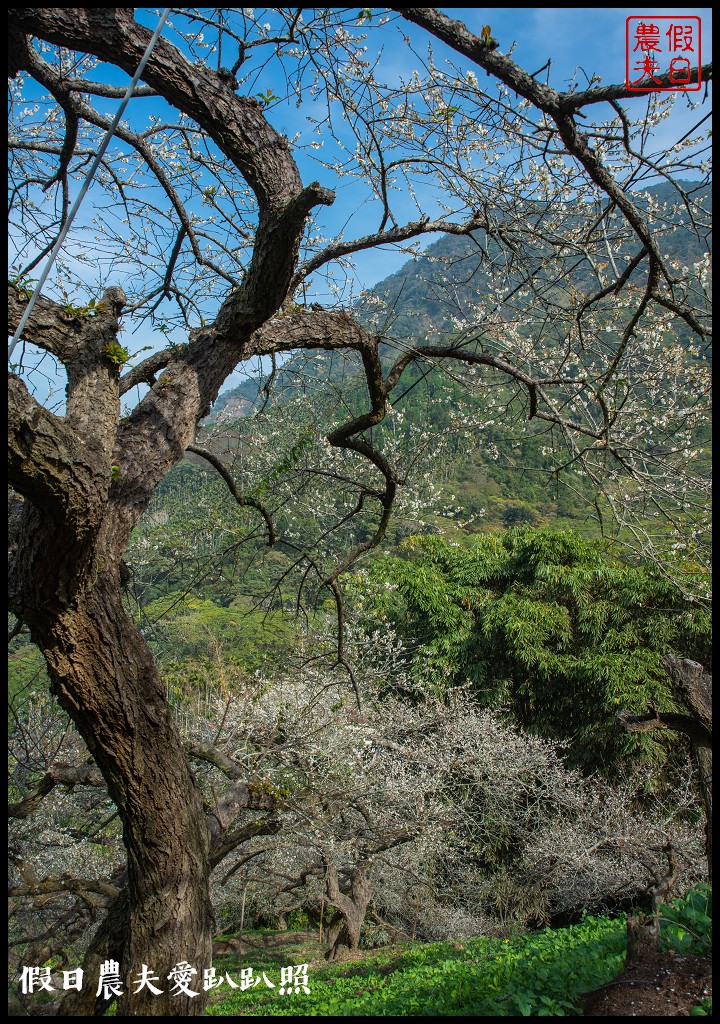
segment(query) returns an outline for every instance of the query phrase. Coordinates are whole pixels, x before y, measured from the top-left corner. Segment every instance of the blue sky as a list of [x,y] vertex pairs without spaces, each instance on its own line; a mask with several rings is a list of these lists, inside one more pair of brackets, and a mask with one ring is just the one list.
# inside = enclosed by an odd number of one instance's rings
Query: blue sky
[[[627,17],[644,13],[637,8],[521,8],[439,9],[463,22],[478,35],[485,24],[489,24],[503,54],[511,50],[514,61],[532,73],[550,61],[549,84],[565,90],[576,74],[601,74],[604,84],[625,81],[625,30]],[[407,80],[419,59],[409,46],[400,41],[396,30],[397,18],[384,27],[377,26],[377,15],[368,27],[368,53],[384,48],[382,67],[385,72],[393,72]],[[706,113],[707,104],[696,112],[689,109],[686,98],[679,96],[671,119],[659,126],[655,148],[669,147]],[[357,255],[358,277],[363,286],[370,287],[403,264],[402,253],[376,252]],[[266,114],[276,128],[291,138],[299,131],[307,129],[306,116],[312,112],[312,104],[304,103],[301,111],[292,102],[271,104]],[[648,20],[654,15],[698,16],[702,25],[703,64],[711,61],[711,8],[658,8],[647,13]],[[348,212],[359,201],[344,186],[333,209],[318,211],[325,220],[328,233],[342,228]],[[127,115],[130,124],[140,131],[149,112],[160,112],[164,104],[157,100],[133,101]],[[270,67],[263,67],[250,91],[270,89],[282,95],[284,88]],[[305,181],[318,177],[332,188],[336,183],[323,178],[323,169],[299,152],[297,158]],[[408,22],[399,22],[419,55],[425,53],[429,36]],[[126,85],[129,78],[115,68],[108,66],[92,73],[96,79]],[[150,28],[156,27],[160,8],[138,8],[135,16]],[[463,64],[445,44],[433,41],[436,58],[440,64],[447,59]],[[119,102],[95,100],[98,110],[111,117]],[[643,96],[624,102],[631,115],[644,109]],[[163,35],[177,43],[171,17]],[[229,43],[225,44],[223,63],[229,63]],[[610,111],[597,106],[592,113],[606,115]],[[212,29],[204,33],[210,43],[214,38]],[[690,93],[689,98],[697,102],[701,93]],[[263,9],[255,9],[255,15],[264,18]],[[173,112],[166,107],[169,119]]]
[[[502,53],[508,53],[513,43],[512,60],[531,73],[543,67],[550,58],[549,84],[560,90],[567,89],[579,67],[589,75],[600,74],[604,84],[625,82],[626,18],[646,14],[649,22],[653,15],[696,16],[701,19],[702,45],[702,64],[712,61],[711,34],[712,8],[647,9],[640,7],[627,8],[478,8],[470,9],[440,8],[449,16],[462,21],[477,35],[488,23]],[[707,112],[709,102],[701,109],[692,112],[684,99],[679,97],[671,118],[658,128],[656,148],[672,145]],[[370,286],[399,268],[405,258],[389,252],[358,255],[356,262],[364,286]],[[415,56],[408,50],[393,48],[393,60],[399,72],[407,76],[414,66]],[[623,104],[632,112],[643,108],[644,99],[640,96]],[[434,46],[437,57],[446,56],[455,59],[450,49],[436,42]],[[428,38],[407,25],[408,35],[413,39]],[[691,99],[696,102],[703,94],[693,93]]]
[[[575,76],[583,83],[585,75],[601,74],[603,84],[624,83],[626,70],[626,18],[633,16],[671,16],[680,20],[689,15],[701,18],[702,60],[706,64],[712,59],[711,42],[712,8],[660,8],[647,12],[640,7],[627,8],[506,8],[440,9],[449,16],[462,21],[476,34],[488,23],[502,53],[511,51],[514,61],[531,73],[543,67],[550,58],[549,84],[560,90],[566,90]],[[378,27],[376,15],[368,27],[368,49],[374,53],[383,48],[382,69],[407,79],[418,64],[418,54],[425,54],[429,36],[408,22],[399,22],[411,43],[411,47],[397,39],[397,19],[384,27]],[[691,93],[686,97],[678,96],[672,116],[658,127],[653,148],[660,149],[671,146],[707,112],[709,103],[694,111],[687,101],[698,102],[703,93]],[[408,257],[393,250],[376,249],[355,256],[358,285],[370,287],[398,269]],[[270,105],[267,115],[275,127],[290,138],[303,127],[302,121],[312,108],[305,103],[299,112],[294,103]],[[352,186],[341,186],[335,206],[318,212],[329,233],[342,229],[355,202]],[[323,181],[323,171],[299,154],[297,158],[305,181],[316,177],[333,187],[333,182]],[[449,60],[463,67],[463,61],[442,43],[432,40],[438,63]],[[264,68],[257,80],[257,87],[282,91],[269,71]],[[631,115],[644,109],[645,97],[639,96],[623,103]],[[350,223],[346,237],[364,233],[361,228]],[[596,116],[607,116],[611,113],[608,107],[596,107],[593,112]],[[357,222],[366,226],[366,207],[359,211]],[[408,207],[408,218],[414,213]]]
[[[463,21],[476,35],[488,23],[502,53],[512,52],[513,59],[532,74],[551,60],[549,83],[559,89],[566,89],[576,73],[583,84],[584,75],[601,74],[604,85],[625,80],[625,24],[628,16],[645,16],[649,22],[655,16],[669,15],[680,20],[689,15],[701,18],[703,63],[711,61],[711,8],[654,9],[649,11],[637,8],[523,8],[441,9],[450,16]],[[426,53],[428,36],[406,21],[400,23],[411,44],[401,41],[394,24],[378,27],[377,18],[384,9],[374,9],[378,12],[369,26],[367,41],[369,56],[383,47],[382,69],[407,79],[418,65],[418,55]],[[370,206],[362,206],[355,185],[340,188],[335,206],[321,211],[328,236],[342,228],[349,214],[355,213],[355,223],[349,224],[346,237],[353,237],[371,229]],[[678,98],[671,118],[660,125],[653,149],[669,147],[708,112],[709,102],[692,110],[686,100],[700,101],[703,93],[693,93]],[[399,268],[408,257],[393,250],[374,250],[356,255],[357,284],[368,288]],[[305,102],[299,110],[294,102],[272,103],[267,109],[267,116],[277,129],[292,138],[299,130],[308,129],[307,116],[312,113],[312,105]],[[161,103],[156,100],[133,100],[127,116],[130,125],[140,131],[145,126],[149,111],[164,116]],[[332,188],[336,183],[324,176],[324,169],[311,159],[311,154],[297,156],[304,181],[318,179]],[[263,65],[250,91],[270,89],[278,93],[284,93],[277,77]],[[94,78],[125,85],[129,78],[110,66],[92,73]],[[136,8],[136,17],[153,30],[158,20],[159,8]],[[457,56],[440,42],[432,41],[438,64],[448,59],[461,64]],[[645,100],[642,96],[623,102],[631,114],[643,111]],[[96,101],[99,109],[110,116],[116,111],[119,101]],[[132,350],[148,342],[142,328],[129,344]],[[171,18],[163,34],[173,42],[177,41]],[[597,108],[593,113],[604,117],[610,111]],[[80,219],[89,216],[89,210],[82,209]],[[207,31],[207,39],[212,42],[213,30]],[[256,14],[264,18],[261,9],[254,9]],[[408,217],[413,215],[408,203]]]
[[512,8],[471,10],[445,9],[450,16],[465,17],[469,27],[489,23],[502,51],[507,53],[511,39],[517,44],[513,57],[517,63],[531,71],[542,66],[549,57],[553,61],[550,84],[559,89],[565,88],[576,66],[581,66],[590,74],[596,72],[602,75],[605,84],[623,81],[625,76],[625,23],[628,16],[646,15],[649,21],[653,15],[694,15],[701,18],[703,33],[703,64],[711,61],[711,8],[696,8],[650,9],[640,5],[629,8]]

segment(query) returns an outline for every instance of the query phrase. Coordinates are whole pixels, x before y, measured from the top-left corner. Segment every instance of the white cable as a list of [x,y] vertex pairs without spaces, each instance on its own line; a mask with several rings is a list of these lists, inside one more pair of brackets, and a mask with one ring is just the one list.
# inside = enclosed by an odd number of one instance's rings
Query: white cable
[[91,167],[46,263],[37,285],[32,294],[26,310],[16,330],[9,348],[8,359],[10,359],[39,296],[66,236],[110,141],[160,35],[171,9],[166,7],[163,12],[155,31],[112,122],[106,133],[96,157]]

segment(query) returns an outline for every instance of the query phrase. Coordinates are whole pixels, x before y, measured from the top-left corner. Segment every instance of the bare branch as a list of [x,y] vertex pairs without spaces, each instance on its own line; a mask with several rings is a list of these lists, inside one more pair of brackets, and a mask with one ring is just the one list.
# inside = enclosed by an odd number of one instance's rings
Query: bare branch
[[711,736],[705,728],[693,717],[676,713],[660,712],[653,708],[643,715],[632,715],[623,711],[617,718],[627,732],[648,732],[658,728],[674,730],[683,733],[696,742],[705,747],[711,747]]
[[8,813],[9,817],[20,819],[26,818],[34,812],[42,801],[56,786],[61,785],[71,788],[77,785],[84,785],[99,788],[105,788],[104,780],[96,768],[88,765],[74,766],[67,764],[57,763],[52,765],[40,782],[30,789],[22,800],[8,804]]
[[475,62],[553,118],[568,152],[582,164],[592,179],[621,209],[656,265],[663,266],[655,235],[650,230],[645,216],[599,160],[583,134],[579,132],[572,116],[579,107],[571,94],[561,93],[536,81],[509,58],[498,53],[473,34],[461,23],[434,9],[396,9],[404,17],[425,28],[457,51]]
[[293,295],[304,281],[311,273],[333,260],[384,244],[394,244],[429,233],[438,232],[459,235],[465,235],[482,228],[489,230],[489,225],[479,212],[467,221],[457,224],[443,218],[431,220],[427,217],[400,227],[396,226],[388,230],[382,229],[375,233],[347,242],[337,242],[327,247],[300,266],[290,285],[289,294]]
[[272,547],[277,538],[273,522],[268,512],[263,505],[254,498],[242,496],[238,491],[230,473],[218,457],[208,450],[191,444],[186,450],[204,459],[213,466],[224,481],[233,497],[241,507],[251,507],[259,511],[265,522],[268,533],[268,546]]

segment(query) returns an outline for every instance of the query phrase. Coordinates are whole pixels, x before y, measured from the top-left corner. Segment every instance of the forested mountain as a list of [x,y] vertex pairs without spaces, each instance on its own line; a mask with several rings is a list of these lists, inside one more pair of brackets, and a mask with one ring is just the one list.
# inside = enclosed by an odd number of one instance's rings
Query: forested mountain
[[[391,336],[420,342],[436,333],[453,333],[458,313],[470,310],[483,299],[483,285],[487,282],[486,263],[493,258],[493,245],[483,230],[469,236],[446,234],[425,248],[423,253],[409,260],[396,272],[366,291],[355,307],[357,313],[369,320],[373,311],[381,310],[380,319]],[[710,243],[710,233],[694,215],[681,207],[676,214],[674,230],[658,236],[662,254],[690,266],[702,260]],[[221,394],[212,410],[211,419],[216,420],[227,408],[243,416],[257,400],[258,383],[249,380]],[[677,191],[674,185],[664,183],[646,188],[646,209],[660,208],[677,202]],[[679,183],[707,212],[709,221],[712,214],[712,192],[709,186],[695,186],[688,181]],[[570,284],[580,288],[588,268],[581,264],[575,268]],[[281,371],[278,382],[281,388],[288,384]]]
[[[487,523],[509,526],[522,522],[571,521],[575,529],[586,518],[591,490],[583,481],[572,482],[547,476],[551,461],[543,455],[547,436],[540,426],[524,423],[521,411],[483,428],[472,440],[448,441],[453,456],[451,472],[443,474],[443,491],[461,504],[471,521],[478,515]],[[473,323],[484,302],[497,247],[483,230],[469,236],[446,234],[363,295],[356,305],[355,313],[390,339],[384,350],[387,361],[406,343],[422,344],[461,335]],[[338,381],[362,374],[360,364],[347,355],[315,356],[311,364],[302,357],[289,359],[278,371],[272,383],[272,393],[261,390],[268,378],[250,379],[221,394],[206,422],[213,425],[228,424],[266,403],[282,402],[311,380],[328,376]],[[472,401],[460,385],[448,379],[439,366],[415,375],[414,383],[400,403],[407,421],[425,420],[438,433],[454,430],[452,411]],[[710,241],[709,230],[697,214],[681,205],[657,239],[663,254],[690,267],[702,260]],[[650,218],[678,202],[676,186],[665,183],[647,188],[643,205]],[[569,279],[561,285],[548,282],[548,287],[592,290],[591,269],[586,260],[573,259]],[[710,187],[681,182],[683,190],[712,217],[712,197]],[[503,345],[502,331],[483,335],[483,347],[501,354]],[[541,252],[524,254],[530,267],[537,264],[537,278],[547,274]],[[508,275],[508,302],[514,302],[519,279],[515,270]],[[357,381],[358,394],[364,394],[365,385],[361,377]],[[679,337],[684,338],[685,325],[679,324]],[[701,357],[711,359],[709,349]]]
[[[455,331],[458,320],[482,302],[487,286],[488,275],[487,268],[497,257],[497,248],[484,230],[468,236],[446,234],[425,249],[424,254],[408,262],[398,271],[368,291],[359,307],[368,311],[378,307],[385,310],[392,335],[418,341],[435,333]],[[661,253],[690,266],[703,259],[708,231],[685,208],[680,208],[675,217],[676,229],[658,236]],[[661,184],[647,188],[644,208],[649,211],[677,203],[677,190],[673,184]],[[695,187],[689,182],[679,183],[708,213],[708,221],[712,213],[712,195],[709,186]],[[575,259],[567,284],[580,289],[588,285],[590,267],[587,261]],[[542,250],[528,255],[537,262],[537,274],[547,275]],[[512,292],[518,281],[517,275],[509,275],[507,293]],[[529,215],[540,219],[541,211]]]

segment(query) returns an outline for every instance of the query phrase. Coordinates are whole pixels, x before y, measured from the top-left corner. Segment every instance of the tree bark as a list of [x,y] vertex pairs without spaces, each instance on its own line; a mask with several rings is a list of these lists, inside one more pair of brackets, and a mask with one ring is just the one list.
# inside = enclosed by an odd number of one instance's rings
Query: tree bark
[[[298,271],[298,255],[308,216],[315,205],[331,205],[335,195],[316,181],[304,187],[288,140],[272,127],[259,100],[236,94],[235,79],[188,57],[164,37],[148,57],[142,81],[197,125],[254,193],[257,211],[253,253],[238,284],[227,293],[214,322],[189,332],[188,343],[154,355],[120,381],[119,317],[125,298],[119,288],[108,289],[99,305],[73,312],[42,296],[25,326],[22,339],[52,354],[68,371],[66,414],[60,418],[41,406],[18,376],[10,379],[9,480],[26,502],[12,502],[11,607],[45,655],[55,694],[87,742],[120,813],[128,856],[127,905],[118,904],[96,936],[87,959],[96,971],[105,959],[119,959],[125,983],[120,1015],[202,1015],[205,996],[171,995],[167,975],[178,961],[187,961],[199,974],[210,964],[209,870],[249,832],[241,830],[221,841],[208,827],[197,790],[150,651],[122,608],[119,565],[132,531],[157,486],[193,442],[195,428],[236,366],[250,357],[299,347],[356,349],[362,356],[372,408],[330,434],[329,443],[368,458],[385,483],[369,492],[383,510],[376,533],[339,564],[324,585],[333,585],[355,556],[379,542],[385,531],[398,481],[392,466],[365,438],[365,433],[384,418],[390,393],[413,360],[449,357],[495,368],[526,387],[531,413],[569,430],[572,425],[551,407],[537,411],[539,381],[499,357],[458,347],[421,346],[402,355],[384,378],[378,342],[343,313],[273,317],[302,279],[329,259],[385,241],[399,241],[439,227],[462,233],[484,223],[475,213],[464,225],[420,220],[388,234],[385,228],[345,246],[328,248]],[[127,8],[10,9],[10,71],[25,71],[77,119],[83,80],[45,57],[33,39],[96,56],[133,75],[152,35]],[[569,152],[620,209],[650,253],[649,287],[657,280],[659,255],[644,215],[603,167],[572,119],[576,100],[542,85],[438,11],[408,8],[403,14],[464,53],[553,117]],[[328,893],[343,922],[332,948],[356,949],[370,896],[370,857],[347,871],[341,891],[337,867],[328,862]],[[120,391],[142,380],[150,389],[121,423]],[[9,327],[15,331],[28,300],[26,287],[9,288]],[[135,992],[132,979],[144,963],[165,993]],[[74,1015],[101,1013],[97,1002],[67,999]],[[83,118],[101,127],[105,121],[83,104]],[[181,234],[190,230],[190,218],[175,207]],[[131,133],[120,124],[117,135],[132,146]],[[222,810],[229,822],[236,793]],[[169,296],[173,260],[162,288]],[[598,440],[604,435],[579,426],[580,431]]]
[[64,996],[60,1004],[58,1016],[102,1016],[113,1000],[103,998],[103,994],[97,995],[98,988],[97,981],[102,963],[108,959],[115,960],[122,964],[127,937],[129,904],[127,889],[124,889],[110,907],[95,934],[86,953],[83,964],[85,975],[85,983],[80,990],[69,990]]
[[712,762],[712,748],[693,743],[691,747],[692,754],[698,773],[699,783],[705,811],[705,845],[708,876],[708,880],[712,881]]
[[659,950],[660,928],[656,915],[648,915],[641,913],[628,915],[626,930],[627,942],[625,968],[629,968],[643,965],[654,958]]
[[666,655],[663,659],[663,664],[670,678],[675,696],[689,709],[690,715],[658,712],[652,707],[646,714],[634,716],[622,712],[619,720],[627,732],[641,732],[664,728],[681,732],[688,736],[692,755],[698,774],[698,779],[705,812],[705,838],[708,878],[712,879],[712,677],[699,663],[686,659],[682,660],[672,655]]
[[[122,606],[119,566],[127,535],[109,528],[117,511],[110,500],[95,529],[78,529],[74,515],[47,515],[26,501],[13,509],[14,542],[10,570],[11,603],[45,656],[55,697],[76,724],[96,763],[120,814],[128,860],[127,908],[120,922],[108,923],[113,942],[104,937],[90,949],[86,985],[98,989],[97,967],[104,958],[118,960],[123,986],[119,1007],[120,1015],[202,1015],[206,998],[200,984],[198,996],[172,995],[167,976],[179,961],[188,961],[199,973],[211,965],[212,912],[209,889],[209,837],[202,802],[152,654]],[[163,995],[153,995],[147,987],[136,993],[135,979],[145,964],[158,979]],[[71,494],[76,484],[75,467],[66,466],[58,475],[57,493]],[[101,475],[101,463],[96,453],[91,481]],[[31,473],[33,450],[25,455]],[[103,949],[107,956],[95,955],[95,949]]]
[[[146,643],[124,613],[116,579],[101,571],[87,595],[32,631],[45,652],[57,700],[73,718],[103,775],[121,816],[128,859],[128,893],[127,926],[122,931],[121,974],[124,992],[119,1003],[119,1015],[202,1015],[206,998],[200,983],[189,986],[199,995],[172,994],[168,974],[182,960],[196,969],[195,981],[211,963],[212,913],[209,890],[209,837],[200,794],[194,782],[180,736],[165,698],[164,687]],[[164,992],[154,996],[147,987],[136,993],[136,979],[144,964],[161,980],[154,984]],[[101,958],[90,957],[96,968]],[[97,986],[97,976],[87,983]]]
[[337,867],[329,858],[324,857],[327,869],[327,880],[328,900],[336,909],[337,913],[328,929],[329,940],[332,944],[326,955],[326,959],[335,960],[359,948],[361,932],[372,891],[369,876],[371,863],[363,861],[348,871],[349,881],[346,892],[341,891]]
[[[192,442],[197,421],[206,414],[226,377],[244,357],[251,333],[271,317],[286,297],[308,212],[318,203],[331,204],[335,195],[315,183],[304,188],[287,141],[269,125],[257,100],[236,96],[227,80],[188,61],[168,41],[160,39],[146,68],[144,80],[206,129],[255,192],[259,216],[252,261],[241,285],[228,295],[213,326],[193,333],[187,346],[162,361],[166,370],[132,414],[120,424],[120,368],[113,356],[125,297],[120,289],[108,289],[93,312],[70,313],[51,299],[40,298],[25,326],[22,338],[52,353],[67,369],[66,413],[62,418],[42,408],[19,377],[10,378],[9,480],[26,501],[12,501],[10,605],[45,656],[55,695],[87,743],[120,813],[128,859],[127,921],[105,922],[87,958],[96,973],[104,959],[118,960],[123,984],[119,1015],[203,1015],[202,971],[211,966],[210,838],[201,800],[151,652],[122,609],[120,561],[133,529],[159,483]],[[134,22],[132,9],[35,9],[31,24],[18,8],[11,37],[13,74],[23,69],[57,93],[67,87],[28,42],[31,35],[73,46],[134,71],[150,37],[148,31]],[[180,961],[194,969],[193,994],[175,991],[167,976]],[[15,331],[28,301],[27,291],[10,286],[9,327]],[[159,996],[134,981],[144,965],[158,980]],[[72,1013],[98,1014],[98,1005],[89,998],[77,1000]],[[97,975],[85,983],[97,987]]]

